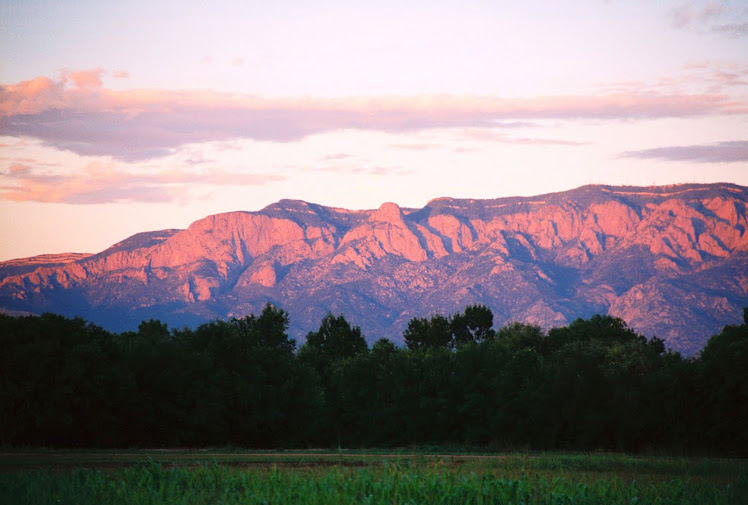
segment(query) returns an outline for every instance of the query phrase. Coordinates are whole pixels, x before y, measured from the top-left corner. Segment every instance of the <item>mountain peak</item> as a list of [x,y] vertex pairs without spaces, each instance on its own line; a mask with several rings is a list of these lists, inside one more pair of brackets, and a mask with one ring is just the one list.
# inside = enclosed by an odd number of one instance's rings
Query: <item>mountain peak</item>
[[263,211],[269,210],[273,210],[300,211],[304,212],[308,209],[310,204],[306,201],[294,199],[282,199],[277,202],[270,204],[263,209]]
[[196,221],[186,231],[166,230],[137,234],[96,255],[49,256],[0,263],[0,309],[17,313],[50,311],[86,317],[93,322],[118,331],[134,329],[141,320],[156,317],[173,326],[201,323],[206,320],[255,313],[269,301],[283,307],[291,315],[293,337],[302,338],[327,312],[342,313],[360,326],[372,341],[383,336],[398,342],[409,319],[438,312],[446,314],[478,302],[493,309],[497,326],[514,320],[550,327],[599,313],[622,317],[635,331],[663,338],[671,349],[693,354],[726,324],[739,324],[742,307],[748,306],[748,188],[731,184],[692,184],[660,187],[586,186],[569,191],[525,197],[507,197],[488,200],[439,198],[420,209],[402,208],[389,201],[375,210],[350,210],[284,199],[259,211],[218,214]]
[[396,226],[405,227],[404,218],[401,208],[396,203],[386,202],[381,205],[378,210],[371,214],[368,221],[375,222],[384,222]]
[[385,202],[369,216],[369,221],[388,223],[395,226],[405,226],[405,222],[403,219],[403,211],[398,204],[390,202]]

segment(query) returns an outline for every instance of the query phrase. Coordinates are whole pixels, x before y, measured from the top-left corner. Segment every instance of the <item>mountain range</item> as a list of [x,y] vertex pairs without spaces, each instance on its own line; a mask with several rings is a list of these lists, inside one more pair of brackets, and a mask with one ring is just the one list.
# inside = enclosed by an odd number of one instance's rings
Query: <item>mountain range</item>
[[743,306],[748,306],[748,188],[726,183],[644,187],[586,186],[569,191],[538,196],[489,199],[437,198],[421,208],[403,208],[389,202],[374,210],[350,210],[285,199],[254,212],[232,212],[208,216],[184,228],[138,233],[96,254],[53,254],[0,262],[0,308],[10,314],[51,312],[80,316],[113,331],[133,330],[143,319],[158,318],[172,326],[191,325],[218,318],[240,317],[259,312],[268,301],[290,312],[292,336],[302,339],[330,311],[361,327],[369,342],[384,337],[399,343],[408,320],[436,313],[452,314],[475,302],[492,308],[496,328],[514,320],[550,328],[599,313],[620,317],[638,332],[663,339],[668,347],[692,356],[725,325],[741,323]]

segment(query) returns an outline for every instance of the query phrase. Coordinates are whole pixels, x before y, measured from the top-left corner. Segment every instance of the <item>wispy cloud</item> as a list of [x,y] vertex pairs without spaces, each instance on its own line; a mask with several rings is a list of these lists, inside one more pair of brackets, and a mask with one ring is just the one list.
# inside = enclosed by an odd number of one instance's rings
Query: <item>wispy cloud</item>
[[679,4],[671,9],[668,14],[671,26],[677,29],[689,29],[704,30],[736,38],[748,34],[748,9],[731,6],[725,2],[711,1],[706,3],[692,1]]
[[184,158],[184,162],[189,165],[202,165],[208,163],[215,163],[215,160],[210,158],[206,158],[200,155],[195,156]]
[[594,89],[605,95],[617,95],[622,96],[642,94],[653,96],[681,96],[684,89],[696,87],[706,91],[709,96],[739,96],[743,98],[736,101],[735,105],[739,107],[742,99],[742,107],[745,111],[745,97],[744,88],[748,83],[748,65],[734,61],[730,62],[718,61],[695,61],[684,65],[681,71],[669,76],[650,81],[636,80],[600,83],[596,84]]
[[488,128],[510,124],[525,124],[528,120],[549,119],[640,119],[734,113],[748,110],[745,103],[722,94],[694,94],[630,93],[509,99],[486,96],[431,95],[404,97],[306,98],[263,98],[251,95],[205,91],[136,90],[118,91],[107,89],[101,85],[102,70],[68,72],[56,80],[44,77],[0,87],[0,135],[36,138],[51,146],[85,155],[108,155],[120,160],[133,161],[169,155],[184,144],[231,140],[240,138],[281,142],[295,141],[310,135],[348,129],[369,130],[393,133],[411,132],[442,128]]
[[[337,153],[324,156],[321,159],[321,163],[315,167],[305,167],[304,171],[309,169],[319,172],[346,175],[366,175],[383,176],[404,175],[412,173],[410,170],[402,166],[394,166],[374,165],[368,160],[346,153]],[[293,170],[299,170],[298,166],[290,165],[285,168]]]
[[680,146],[673,146],[634,151],[629,151],[622,153],[621,157],[649,159],[659,159],[671,161],[686,161],[704,163],[717,163],[744,162],[748,161],[748,141],[728,141],[711,144]]
[[707,23],[720,16],[726,8],[717,2],[712,1],[705,5],[700,6],[693,2],[683,3],[672,8],[669,13],[670,22],[672,27],[680,29],[688,27],[698,23],[702,24]]
[[745,22],[720,24],[713,26],[713,31],[735,38],[744,36],[748,34],[748,22],[744,21]]
[[16,164],[9,167],[9,174],[14,177],[19,177],[27,175],[30,172],[31,168],[29,165],[20,164]]
[[698,81],[710,84],[710,90],[720,91],[726,88],[740,88],[748,86],[748,65],[735,62],[728,63],[720,62],[700,62],[691,64],[684,66],[687,73],[677,80],[690,81]]
[[444,146],[440,144],[434,143],[400,143],[396,144],[392,144],[390,147],[397,149],[416,151],[425,151],[443,148]]
[[572,141],[560,139],[536,138],[511,138],[503,142],[518,145],[531,145],[535,146],[542,145],[569,146],[576,146],[587,145],[588,143],[584,142]]
[[587,145],[584,142],[572,141],[561,139],[537,138],[523,137],[514,137],[509,135],[503,131],[498,131],[488,128],[468,128],[459,132],[459,136],[464,139],[482,142],[511,144],[518,145],[547,145],[572,146]]
[[748,85],[748,66],[745,67],[732,69],[716,69],[713,74],[712,79],[720,85],[729,86],[743,86]]
[[103,69],[94,69],[90,70],[78,70],[76,71],[66,70],[61,73],[61,80],[63,84],[71,81],[77,88],[98,88],[102,86],[102,77],[105,72]]
[[15,165],[24,165],[40,167],[60,167],[63,165],[59,162],[45,161],[41,161],[31,157],[19,156],[0,156],[0,162],[8,161]]
[[374,175],[381,176],[404,175],[412,173],[412,171],[401,166],[379,166],[357,165],[350,166],[338,165],[326,165],[316,169],[322,172],[341,174]]
[[333,154],[327,155],[323,157],[323,161],[333,161],[352,158],[352,154],[340,153],[336,153],[338,154]]
[[261,185],[284,180],[285,177],[275,174],[258,174],[215,170],[207,172],[166,171],[155,173],[137,173],[130,171],[125,172],[112,163],[93,162],[86,165],[83,170],[70,173],[38,172],[28,165],[17,164],[10,167],[6,173],[0,173],[0,198],[13,201],[31,201],[51,203],[90,204],[118,202],[167,202],[180,199],[194,185],[238,186],[247,185]]

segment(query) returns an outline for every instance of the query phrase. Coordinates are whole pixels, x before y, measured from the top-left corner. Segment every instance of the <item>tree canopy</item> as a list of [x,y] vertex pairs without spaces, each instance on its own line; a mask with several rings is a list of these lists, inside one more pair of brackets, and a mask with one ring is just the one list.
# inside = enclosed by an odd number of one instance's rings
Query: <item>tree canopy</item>
[[493,328],[493,315],[490,309],[483,305],[468,305],[463,312],[459,312],[448,317],[438,314],[433,315],[428,319],[420,317],[411,319],[403,335],[404,342],[409,349],[422,349],[442,347],[455,348],[460,345],[491,340],[495,335]]
[[537,326],[515,322],[494,330],[491,310],[474,304],[453,315],[411,319],[404,333],[404,349],[382,337],[369,348],[360,329],[340,315],[327,314],[298,350],[288,335],[289,315],[281,309],[267,304],[258,315],[207,322],[195,328],[172,329],[155,319],[142,322],[137,331],[113,334],[83,320],[50,314],[16,318],[0,314],[0,444],[58,447],[187,446],[235,445],[258,448],[344,445],[348,446],[463,445],[495,449],[518,446],[543,449],[704,452],[748,456],[748,325],[728,326],[711,338],[699,356],[688,359],[667,350],[662,339],[642,337],[616,317],[596,315],[547,332]]

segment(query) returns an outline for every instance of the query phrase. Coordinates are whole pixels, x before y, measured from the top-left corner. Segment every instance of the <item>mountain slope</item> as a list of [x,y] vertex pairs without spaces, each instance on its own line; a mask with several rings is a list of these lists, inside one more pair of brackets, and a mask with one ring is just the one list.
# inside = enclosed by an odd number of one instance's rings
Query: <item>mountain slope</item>
[[599,312],[623,317],[635,330],[664,338],[670,347],[693,354],[725,324],[738,323],[748,300],[748,238],[746,216],[748,188],[728,184],[639,187],[586,186],[571,191],[526,198],[517,197],[488,200],[439,198],[420,209],[406,209],[387,202],[377,210],[357,211],[333,208],[285,199],[257,212],[220,213],[194,222],[188,229],[141,233],[92,256],[37,258],[0,263],[0,307],[12,311],[42,312],[46,310],[81,316],[115,330],[133,329],[142,318],[158,317],[173,325],[192,324],[212,318],[239,317],[257,311],[269,300],[289,311],[297,338],[316,326],[327,311],[344,314],[352,323],[360,325],[370,340],[385,336],[398,342],[410,317],[458,311],[470,303],[484,303],[493,309],[497,326],[516,319],[551,327]]

